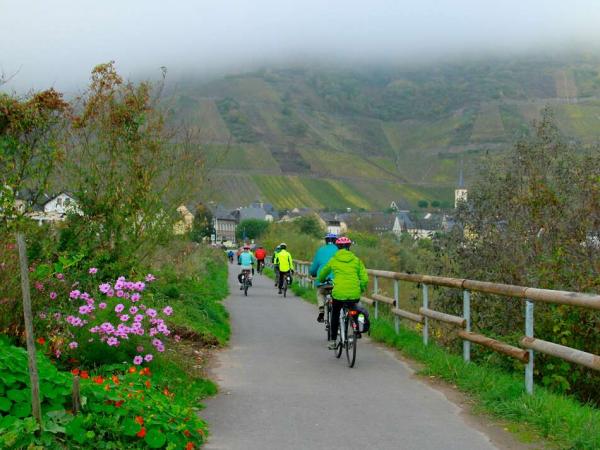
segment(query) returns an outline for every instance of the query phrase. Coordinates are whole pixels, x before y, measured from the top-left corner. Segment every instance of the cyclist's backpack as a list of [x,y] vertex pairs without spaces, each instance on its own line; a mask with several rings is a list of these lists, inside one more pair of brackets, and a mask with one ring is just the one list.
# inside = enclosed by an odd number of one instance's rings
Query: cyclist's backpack
[[369,311],[362,305],[358,304],[353,308],[358,312],[356,319],[358,324],[358,328],[361,333],[368,333],[370,329]]

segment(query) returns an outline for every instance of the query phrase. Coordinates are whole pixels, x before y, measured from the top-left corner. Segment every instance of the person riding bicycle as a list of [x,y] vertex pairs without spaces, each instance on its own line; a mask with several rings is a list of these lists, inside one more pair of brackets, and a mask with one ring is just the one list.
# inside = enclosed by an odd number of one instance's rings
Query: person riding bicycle
[[255,256],[257,263],[257,269],[260,274],[262,272],[261,271],[264,266],[266,255],[266,251],[262,246],[258,246],[257,250],[255,252]]
[[279,274],[279,265],[277,261],[276,263],[277,254],[278,254],[280,250],[280,246],[278,245],[274,250],[272,258],[273,267],[274,271],[275,278],[275,282],[274,286],[276,287],[278,286]]
[[[321,246],[317,251],[312,262],[309,272],[312,277],[318,277],[320,270],[328,263],[331,258],[338,250],[337,246],[335,244],[338,235],[329,232],[325,237],[325,245]],[[331,288],[331,273],[324,283],[317,283],[317,293],[318,313],[317,322],[324,322],[324,313],[325,297]]]
[[278,265],[279,272],[278,285],[278,294],[282,294],[283,282],[284,278],[292,273],[293,273],[293,262],[291,254],[287,250],[287,246],[284,242],[279,245],[280,251],[275,255],[273,263]]
[[343,306],[348,304],[355,305],[359,302],[361,294],[365,292],[368,284],[368,277],[366,269],[362,261],[350,251],[351,241],[348,237],[340,237],[335,242],[338,250],[325,266],[320,270],[318,278],[319,282],[323,283],[333,273],[334,283],[332,294],[331,341],[334,341],[329,344],[329,349],[335,349],[338,329],[340,312]]
[[234,263],[233,262],[234,253],[233,250],[229,250],[227,254],[228,258],[230,263]]
[[255,258],[250,251],[250,246],[246,244],[243,248],[243,252],[240,255],[238,259],[239,263],[241,266],[242,272],[238,276],[238,281],[241,283],[240,290],[243,290],[243,276],[248,276],[251,286],[251,271],[255,262]]

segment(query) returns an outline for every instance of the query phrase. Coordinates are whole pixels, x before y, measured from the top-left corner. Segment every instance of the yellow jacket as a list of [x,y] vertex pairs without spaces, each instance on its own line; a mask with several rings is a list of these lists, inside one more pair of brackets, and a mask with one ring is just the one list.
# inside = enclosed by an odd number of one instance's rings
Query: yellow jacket
[[284,272],[290,271],[293,267],[293,262],[291,254],[284,249],[282,249],[276,254],[274,264],[279,264],[279,271]]

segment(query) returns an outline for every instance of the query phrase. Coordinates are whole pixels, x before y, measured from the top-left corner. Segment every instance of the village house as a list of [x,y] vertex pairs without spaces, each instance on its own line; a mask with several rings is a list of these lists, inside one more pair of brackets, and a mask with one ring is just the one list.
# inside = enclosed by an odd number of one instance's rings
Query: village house
[[214,234],[211,238],[212,241],[222,243],[228,242],[235,243],[236,239],[235,235],[237,227],[240,221],[240,214],[239,210],[231,210],[226,208],[221,205],[216,205],[210,202],[209,207],[213,216],[213,224]]

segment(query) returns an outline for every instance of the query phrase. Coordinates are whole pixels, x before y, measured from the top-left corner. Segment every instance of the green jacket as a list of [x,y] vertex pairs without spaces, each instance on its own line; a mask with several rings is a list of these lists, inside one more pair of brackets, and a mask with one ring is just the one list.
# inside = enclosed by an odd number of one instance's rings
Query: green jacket
[[324,283],[331,271],[334,276],[334,285],[332,293],[332,297],[337,300],[356,300],[360,299],[361,293],[365,292],[368,282],[368,276],[364,265],[361,260],[348,250],[344,249],[340,249],[319,272],[319,281]]

